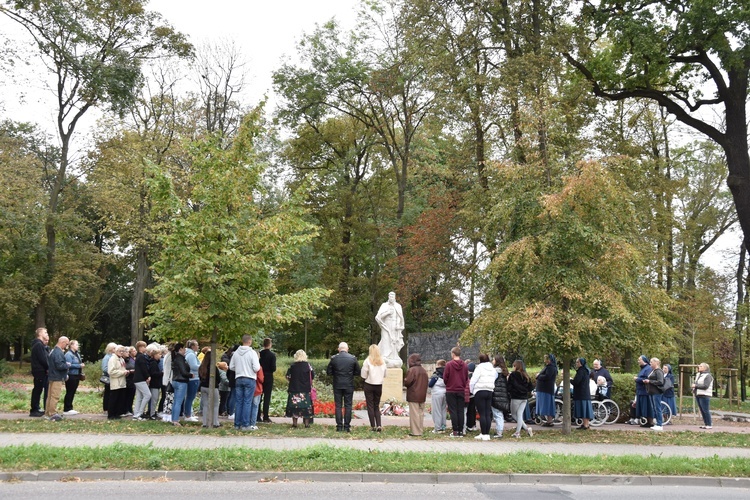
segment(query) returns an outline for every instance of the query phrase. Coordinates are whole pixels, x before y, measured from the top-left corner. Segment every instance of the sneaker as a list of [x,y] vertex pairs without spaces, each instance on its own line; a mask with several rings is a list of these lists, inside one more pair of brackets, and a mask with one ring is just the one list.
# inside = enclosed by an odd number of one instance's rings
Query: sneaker
[[258,429],[259,428],[255,425],[251,426],[249,426],[249,430],[253,431],[257,431]]
[[467,431],[474,432],[478,429],[475,427],[467,427],[465,430]]
[[529,437],[533,437],[533,431],[531,427],[529,427],[528,426],[527,431]]
[[252,428],[248,426],[242,426],[244,427],[240,427],[239,430],[244,432],[253,430],[252,429]]
[[706,426],[703,428],[708,429],[712,429],[712,426],[708,425],[710,426]]
[[663,426],[662,426],[655,425],[651,427],[651,430],[657,431],[661,431],[663,430]]
[[80,413],[75,410],[71,410],[73,409],[63,412],[63,415],[68,416],[72,415],[76,415]]
[[443,433],[444,431],[440,429],[434,429],[433,428],[432,433],[437,434]]
[[233,421],[235,417],[235,415],[233,414],[229,415],[228,415],[227,419]]
[[491,439],[489,434],[485,435],[481,435],[482,439],[480,440],[485,441],[490,441]]
[[520,433],[514,433],[512,436],[513,438],[520,439]]
[[51,421],[58,422],[63,420],[63,418],[62,416],[58,414],[54,414],[48,419]]
[[452,438],[459,438],[463,437],[463,435],[459,433],[454,433],[456,432],[449,434],[449,437]]
[[195,416],[190,416],[192,417],[186,417],[184,420],[188,422],[199,422],[200,420],[199,418]]
[[479,434],[473,438],[476,440],[483,440],[484,435],[480,434]]
[[497,439],[501,439],[502,438],[502,434],[496,434],[492,436],[494,437],[493,438]]

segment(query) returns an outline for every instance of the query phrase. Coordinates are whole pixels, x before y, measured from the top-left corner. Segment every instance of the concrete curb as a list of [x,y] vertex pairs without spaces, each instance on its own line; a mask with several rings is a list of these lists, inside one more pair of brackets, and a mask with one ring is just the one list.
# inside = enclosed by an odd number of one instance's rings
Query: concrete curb
[[649,476],[534,474],[449,473],[373,473],[351,472],[318,472],[202,471],[79,471],[70,471],[36,471],[0,472],[0,481],[7,482],[60,481],[64,482],[121,480],[164,481],[254,481],[262,482],[283,481],[363,483],[418,484],[532,484],[537,485],[552,484],[618,486],[648,486],[683,485],[750,489],[750,478],[698,477],[686,476]]

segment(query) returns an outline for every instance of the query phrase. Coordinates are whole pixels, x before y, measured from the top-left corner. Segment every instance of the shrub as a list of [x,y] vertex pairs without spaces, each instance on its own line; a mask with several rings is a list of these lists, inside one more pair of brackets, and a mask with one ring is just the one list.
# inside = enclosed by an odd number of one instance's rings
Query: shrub
[[11,365],[6,360],[0,359],[0,378],[1,378],[7,377],[12,375],[16,372],[15,371]]

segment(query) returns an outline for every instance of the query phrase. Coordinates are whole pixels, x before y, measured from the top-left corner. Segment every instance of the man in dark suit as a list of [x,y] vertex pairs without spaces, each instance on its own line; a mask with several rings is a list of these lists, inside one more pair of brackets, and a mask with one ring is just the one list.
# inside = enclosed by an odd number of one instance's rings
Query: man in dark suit
[[340,342],[338,349],[338,354],[334,355],[329,362],[326,371],[328,375],[333,377],[333,384],[335,408],[335,415],[338,433],[339,431],[351,432],[350,428],[352,413],[352,404],[354,388],[354,375],[360,373],[360,367],[356,358],[348,352],[348,344],[345,342]]

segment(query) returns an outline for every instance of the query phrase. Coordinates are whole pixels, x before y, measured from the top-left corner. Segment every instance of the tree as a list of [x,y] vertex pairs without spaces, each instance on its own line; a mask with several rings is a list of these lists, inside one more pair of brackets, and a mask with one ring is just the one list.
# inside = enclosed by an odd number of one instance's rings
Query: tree
[[[663,291],[652,288],[642,272],[642,263],[637,241],[633,241],[635,221],[628,195],[622,183],[598,164],[590,162],[579,164],[579,171],[566,179],[561,191],[543,196],[534,227],[508,246],[491,264],[490,270],[497,287],[488,299],[488,306],[464,334],[467,340],[480,340],[483,347],[497,352],[512,351],[528,354],[556,353],[563,362],[563,381],[568,380],[571,359],[578,356],[620,349],[650,347],[657,352],[665,351],[671,330],[662,317],[669,302]],[[570,432],[570,394],[564,390],[564,430]]]
[[45,225],[46,263],[45,277],[36,307],[35,322],[38,327],[46,325],[48,294],[43,287],[53,281],[57,268],[57,218],[60,207],[60,195],[69,183],[71,140],[82,117],[91,109],[100,105],[108,105],[113,111],[122,112],[131,104],[141,80],[140,66],[143,61],[161,54],[189,55],[191,48],[182,35],[163,22],[158,14],[144,10],[145,0],[107,0],[95,2],[88,0],[5,0],[0,13],[23,27],[35,41],[41,58],[53,80],[51,87],[56,100],[56,119],[55,126],[60,142],[60,158],[52,177],[52,188],[49,193]]
[[[257,203],[263,166],[256,156],[253,143],[261,131],[257,125],[261,109],[256,109],[244,122],[231,148],[223,150],[220,137],[215,135],[194,144],[191,151],[193,169],[190,180],[193,188],[187,198],[178,197],[170,178],[156,168],[149,187],[158,209],[164,210],[169,217],[169,230],[159,238],[162,248],[159,260],[153,266],[157,284],[152,290],[155,301],[148,309],[149,337],[159,340],[183,338],[210,338],[214,359],[217,352],[217,342],[224,345],[235,342],[243,334],[268,325],[283,325],[313,316],[314,310],[323,307],[322,299],[330,293],[322,288],[308,288],[279,293],[277,282],[278,275],[296,258],[301,247],[316,235],[315,228],[303,219],[304,214],[295,195],[274,214],[265,214],[259,211]],[[210,387],[216,387],[212,369]]]
[[[589,81],[594,95],[616,101],[633,98],[651,99],[663,107],[679,121],[705,135],[720,145],[726,155],[728,171],[727,183],[731,191],[746,246],[750,241],[750,155],[748,151],[748,128],[746,110],[750,72],[750,12],[744,0],[654,0],[645,2],[638,0],[585,1],[576,22],[580,30],[578,44],[564,51],[565,58]],[[723,115],[723,124],[713,124],[710,120],[714,113]]]

